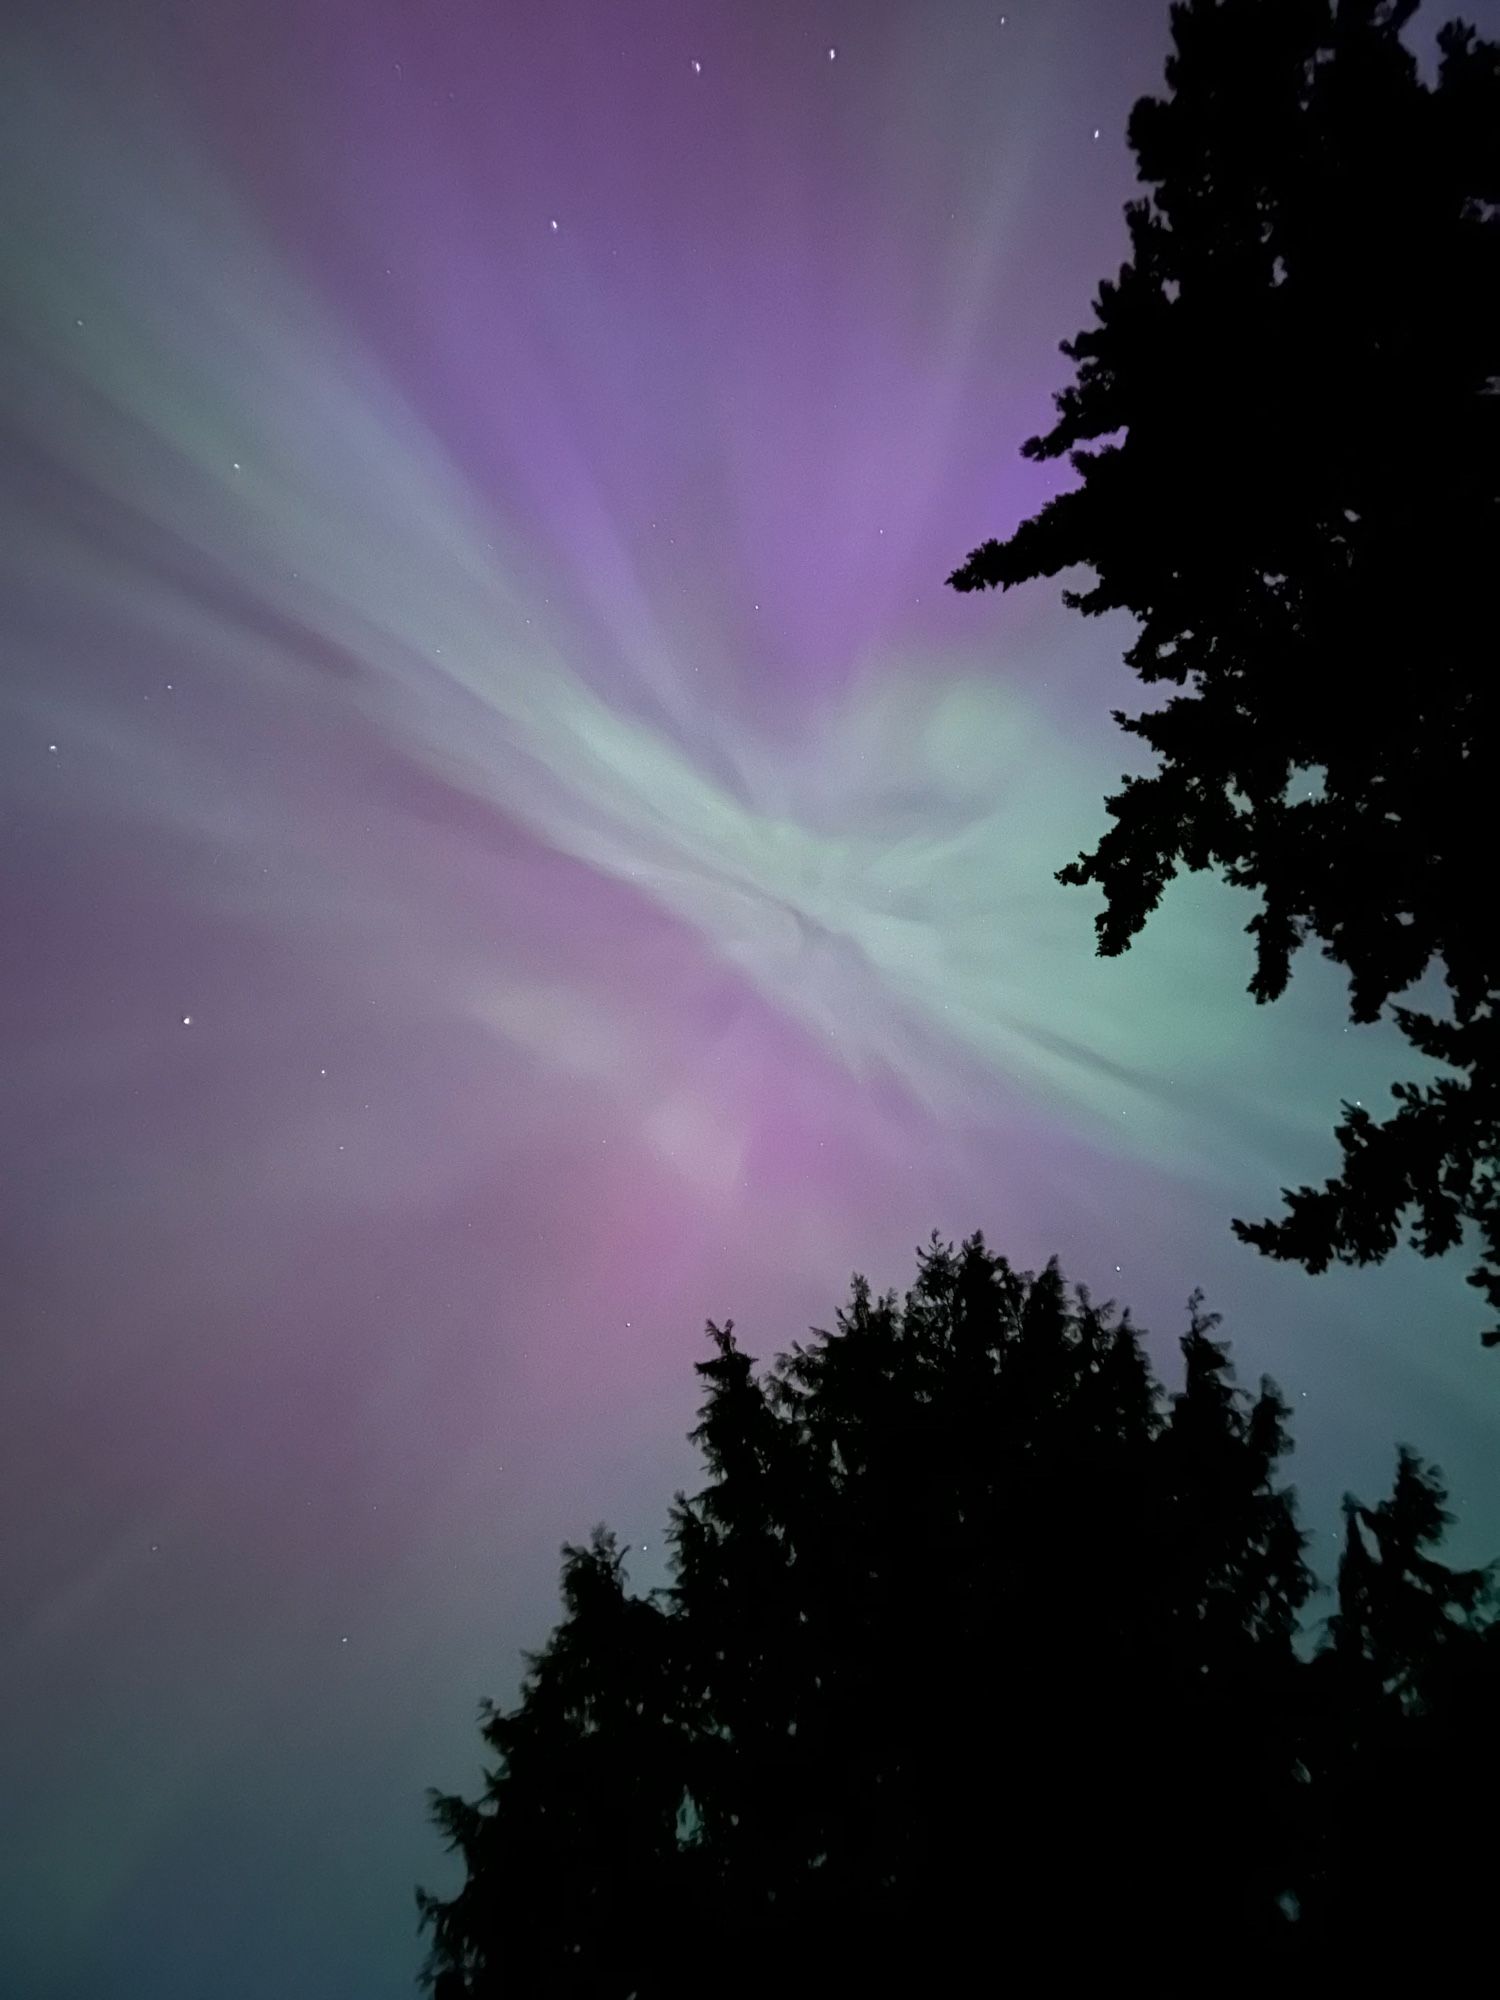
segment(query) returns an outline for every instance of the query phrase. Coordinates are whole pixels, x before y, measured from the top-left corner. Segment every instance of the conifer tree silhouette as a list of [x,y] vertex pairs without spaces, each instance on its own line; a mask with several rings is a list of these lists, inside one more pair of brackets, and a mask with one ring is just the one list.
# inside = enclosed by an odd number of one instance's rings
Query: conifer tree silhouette
[[1345,1498],[1345,1542],[1338,1573],[1338,1609],[1328,1622],[1324,1651],[1310,1673],[1316,1705],[1308,1741],[1320,1839],[1302,1890],[1309,1944],[1347,1958],[1349,1945],[1375,1962],[1429,1954],[1439,1939],[1452,1949],[1480,1939],[1500,1851],[1490,1808],[1500,1764],[1494,1719],[1500,1676],[1487,1569],[1450,1570],[1434,1554],[1450,1520],[1440,1473],[1403,1445],[1391,1497],[1371,1509]]
[[[1063,593],[1086,616],[1126,609],[1140,626],[1125,659],[1144,682],[1178,689],[1161,708],[1115,719],[1156,754],[1159,766],[1106,801],[1113,825],[1058,878],[1103,889],[1099,953],[1127,950],[1179,870],[1211,870],[1258,895],[1251,994],[1265,1002],[1285,991],[1294,954],[1312,940],[1347,973],[1354,1022],[1390,1015],[1439,1079],[1393,1086],[1393,1116],[1346,1104],[1336,1133],[1344,1164],[1321,1188],[1285,1189],[1282,1219],[1233,1225],[1243,1241],[1312,1270],[1382,1261],[1403,1237],[1429,1257],[1455,1248],[1468,1226],[1482,1248],[1470,1280],[1500,1312],[1500,954],[1490,907],[1500,689],[1492,665],[1500,507],[1500,47],[1455,21],[1439,33],[1440,64],[1429,85],[1402,39],[1417,0],[1185,0],[1173,8],[1167,96],[1140,100],[1128,128],[1146,195],[1127,206],[1131,258],[1098,288],[1094,325],[1062,345],[1076,379],[1056,396],[1057,423],[1023,447],[1032,460],[1068,457],[1081,480],[1004,539],[979,546],[948,580],[957,589],[1006,588],[1084,566],[1094,578]],[[1447,993],[1420,1005],[1395,1003],[1428,973],[1441,973]]]
[[956,1249],[933,1236],[904,1300],[856,1280],[836,1323],[758,1369],[728,1324],[710,1327],[697,1440],[707,1481],[672,1505],[670,1586],[647,1599],[628,1592],[623,1552],[605,1530],[563,1554],[563,1620],[530,1664],[516,1708],[483,1710],[482,1735],[495,1761],[478,1799],[435,1797],[433,1819],[466,1870],[454,1897],[418,1896],[431,1945],[425,1978],[445,2000],[547,1995],[676,2000],[699,1994],[949,1991],[1041,1955],[1055,1976],[1117,1970],[1167,1937],[1173,1965],[1203,1977],[1233,1943],[1235,1971],[1289,1972],[1393,1924],[1391,1907],[1451,1915],[1455,1881],[1480,1900],[1494,1838],[1471,1834],[1465,1858],[1389,1860],[1380,1788],[1423,1813],[1454,1813],[1476,1754],[1495,1770],[1496,1651],[1484,1572],[1448,1570],[1436,1554],[1447,1516],[1438,1477],[1404,1451],[1390,1500],[1350,1511],[1338,1609],[1315,1659],[1298,1638],[1313,1584],[1285,1464],[1288,1410],[1274,1384],[1243,1392],[1200,1295],[1190,1301],[1180,1389],[1164,1395],[1129,1316],[1068,1285],[1057,1265],[1021,1273],[975,1236]]

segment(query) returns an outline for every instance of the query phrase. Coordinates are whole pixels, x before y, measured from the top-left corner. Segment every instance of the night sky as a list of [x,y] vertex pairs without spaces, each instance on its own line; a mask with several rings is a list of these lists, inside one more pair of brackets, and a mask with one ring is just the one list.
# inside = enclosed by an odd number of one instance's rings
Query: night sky
[[[1202,879],[1179,885],[1126,959],[1092,957],[1094,899],[1051,875],[1103,829],[1102,797],[1141,753],[1109,720],[1143,694],[1118,660],[1130,628],[1066,613],[1053,586],[959,598],[943,577],[1070,476],[1018,457],[1068,373],[1056,351],[1124,251],[1128,105],[1161,79],[1166,0],[694,0],[11,1],[0,73],[0,1234],[5,1273],[0,1448],[0,1989],[17,2000],[397,2000],[420,1962],[411,1889],[457,1879],[424,1821],[424,1788],[476,1789],[479,1697],[506,1699],[553,1619],[558,1545],[607,1518],[652,1584],[671,1489],[688,1483],[703,1320],[728,1316],[762,1356],[831,1318],[853,1270],[901,1287],[933,1226],[1068,1273],[1133,1306],[1168,1371],[1189,1290],[1204,1285],[1248,1378],[1274,1371],[1295,1409],[1296,1475],[1325,1570],[1343,1488],[1378,1497],[1405,1437],[1447,1470],[1471,1558],[1500,1552],[1500,1381],[1462,1258],[1312,1279],[1236,1244],[1228,1218],[1275,1213],[1277,1187],[1333,1171],[1339,1098],[1377,1103],[1413,1062],[1393,1030],[1349,1028],[1339,976],[1310,955],[1276,1007],[1249,1001],[1251,900]],[[1461,10],[1500,33],[1500,3]]]

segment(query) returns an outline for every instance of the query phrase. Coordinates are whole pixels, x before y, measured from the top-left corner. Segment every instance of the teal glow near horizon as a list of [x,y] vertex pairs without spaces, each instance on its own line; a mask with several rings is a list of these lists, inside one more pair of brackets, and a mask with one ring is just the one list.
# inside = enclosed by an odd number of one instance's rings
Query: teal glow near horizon
[[1085,0],[981,9],[648,7],[639,20],[587,0],[520,22],[448,1],[181,10],[162,1],[133,22],[26,6],[0,92],[0,495],[8,867],[2,916],[22,974],[5,1009],[7,1243],[19,1331],[3,1456],[16,1543],[1,1661],[18,1731],[0,1766],[13,1911],[0,1928],[0,1983],[25,1994],[391,1996],[411,1989],[411,1883],[436,1877],[421,1788],[471,1784],[473,1701],[506,1692],[552,1616],[556,1544],[610,1518],[652,1582],[670,1490],[694,1478],[687,1445],[702,1320],[732,1316],[761,1355],[831,1318],[852,1269],[903,1286],[916,1239],[979,1229],[1018,1264],[1059,1252],[1069,1276],[1133,1304],[1165,1369],[1194,1284],[1223,1312],[1246,1379],[1269,1367],[1292,1397],[1308,1523],[1331,1533],[1341,1490],[1382,1485],[1401,1435],[1447,1467],[1470,1556],[1500,1544],[1493,1375],[1459,1268],[1415,1263],[1315,1280],[1259,1262],[1227,1228],[1332,1166],[1336,1107],[1410,1072],[1398,1037],[1351,1029],[1332,970],[1310,959],[1276,1008],[1249,1002],[1248,899],[1184,881],[1125,960],[1093,957],[1092,901],[1052,877],[1095,834],[1131,746],[1108,716],[1138,694],[1119,661],[1126,628],[1072,619],[1049,588],[976,602],[941,585],[963,552],[1040,504],[1056,474],[1018,459],[1065,367],[1055,352],[1124,248],[1125,111],[1160,78],[1165,9]]

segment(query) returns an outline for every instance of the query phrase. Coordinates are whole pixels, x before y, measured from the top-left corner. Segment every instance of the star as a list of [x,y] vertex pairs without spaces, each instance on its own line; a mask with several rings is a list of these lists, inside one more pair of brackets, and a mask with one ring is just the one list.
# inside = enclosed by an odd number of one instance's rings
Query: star
[[550,219],[550,230],[555,233],[559,230],[559,224],[556,218]]
[[185,1028],[191,1027],[193,1017],[189,1014],[184,1014],[181,1018],[181,1025]]
[[693,59],[692,64],[692,69],[695,74],[701,74],[702,68],[701,60]]
[[1101,128],[1093,128],[1092,137],[1094,141],[1100,140],[1101,132]]
[[836,48],[830,47],[827,52],[827,57],[830,62],[836,60]]
[[58,754],[59,747],[57,743],[52,742],[47,745],[50,754]]

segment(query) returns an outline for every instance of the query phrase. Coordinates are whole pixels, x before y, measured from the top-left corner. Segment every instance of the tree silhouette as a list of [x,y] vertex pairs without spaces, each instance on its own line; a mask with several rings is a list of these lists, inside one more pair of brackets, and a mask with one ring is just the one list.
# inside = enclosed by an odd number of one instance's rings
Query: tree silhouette
[[[1351,1939],[1369,1956],[1389,1962],[1392,1950],[1419,1951],[1442,1937],[1456,1943],[1476,1928],[1491,1897],[1500,1844],[1487,1824],[1500,1764],[1494,1719],[1500,1682],[1497,1630],[1485,1615],[1489,1572],[1450,1570],[1433,1555],[1450,1520],[1440,1474],[1402,1446],[1392,1496],[1371,1510],[1346,1497],[1346,1532],[1338,1579],[1338,1610],[1329,1621],[1324,1650],[1310,1677],[1317,1706],[1308,1751],[1323,1804],[1319,1819],[1321,1841],[1302,1890],[1310,1942],[1342,1951]],[[1478,1839],[1464,1835],[1480,1806]]]
[[1180,868],[1213,871],[1258,895],[1252,994],[1263,1002],[1284,992],[1296,950],[1313,938],[1349,975],[1352,1019],[1369,1023],[1434,967],[1447,981],[1439,1012],[1390,1007],[1412,1047],[1446,1072],[1435,1083],[1394,1085],[1397,1111],[1383,1122],[1347,1103],[1337,1133],[1344,1166],[1320,1189],[1283,1190],[1283,1219],[1233,1226],[1245,1242],[1310,1269],[1383,1260],[1403,1233],[1424,1256],[1449,1251],[1471,1224],[1484,1248],[1470,1279],[1500,1311],[1500,950],[1480,902],[1494,826],[1494,761],[1500,705],[1491,659],[1500,485],[1500,47],[1458,22],[1444,28],[1430,86],[1401,38],[1417,0],[1189,0],[1173,7],[1167,97],[1137,103],[1128,130],[1147,196],[1127,206],[1131,259],[1097,293],[1094,325],[1063,345],[1077,378],[1056,397],[1057,423],[1023,448],[1036,461],[1067,455],[1081,480],[1002,540],[985,542],[948,580],[956,589],[1005,588],[1086,565],[1095,582],[1064,594],[1086,616],[1123,608],[1140,623],[1126,660],[1143,681],[1184,688],[1158,710],[1115,719],[1160,761],[1106,802],[1113,825],[1058,878],[1103,889],[1099,953],[1125,951]]
[[607,1959],[627,1990],[650,1973],[650,1940],[638,1916],[669,1884],[683,1790],[677,1767],[680,1689],[663,1613],[655,1603],[626,1594],[615,1539],[599,1528],[587,1548],[565,1547],[562,1576],[564,1618],[541,1653],[529,1656],[524,1699],[510,1714],[486,1704],[481,1714],[483,1739],[501,1761],[478,1805],[451,1796],[435,1802],[434,1817],[469,1872],[466,1887],[448,1904],[419,1893],[419,1904],[434,1933],[434,1962],[448,1983],[439,1993],[483,1992],[489,1970],[503,1963],[508,1991],[538,1994],[593,1990],[578,1980],[577,1968]]
[[[698,1428],[707,1484],[672,1507],[672,1584],[648,1599],[628,1593],[621,1551],[605,1531],[563,1553],[563,1620],[530,1664],[515,1710],[483,1709],[483,1738],[496,1760],[477,1801],[437,1796],[432,1816],[467,1873],[452,1899],[418,1894],[432,1946],[424,1976],[441,1998],[552,1994],[666,2000],[703,1993],[956,1990],[981,1968],[1043,1952],[1051,1968],[1099,1972],[1167,1934],[1175,1962],[1201,1970],[1232,1938],[1236,1968],[1289,1969],[1362,1934],[1371,1910],[1379,1827],[1370,1787],[1388,1783],[1414,1811],[1453,1810],[1467,1738],[1497,1687],[1483,1573],[1447,1571],[1434,1554],[1447,1517],[1438,1480],[1404,1452],[1391,1500],[1352,1512],[1338,1603],[1323,1652],[1309,1661],[1298,1621],[1314,1587],[1284,1463],[1288,1409],[1271,1382],[1246,1395],[1198,1295],[1191,1299],[1180,1389],[1164,1395],[1130,1319],[1048,1269],[1019,1273],[975,1236],[956,1251],[933,1236],[903,1301],[856,1281],[836,1323],[759,1370],[726,1326],[712,1327]],[[1441,1883],[1412,1867],[1418,1903],[1436,1913]]]

